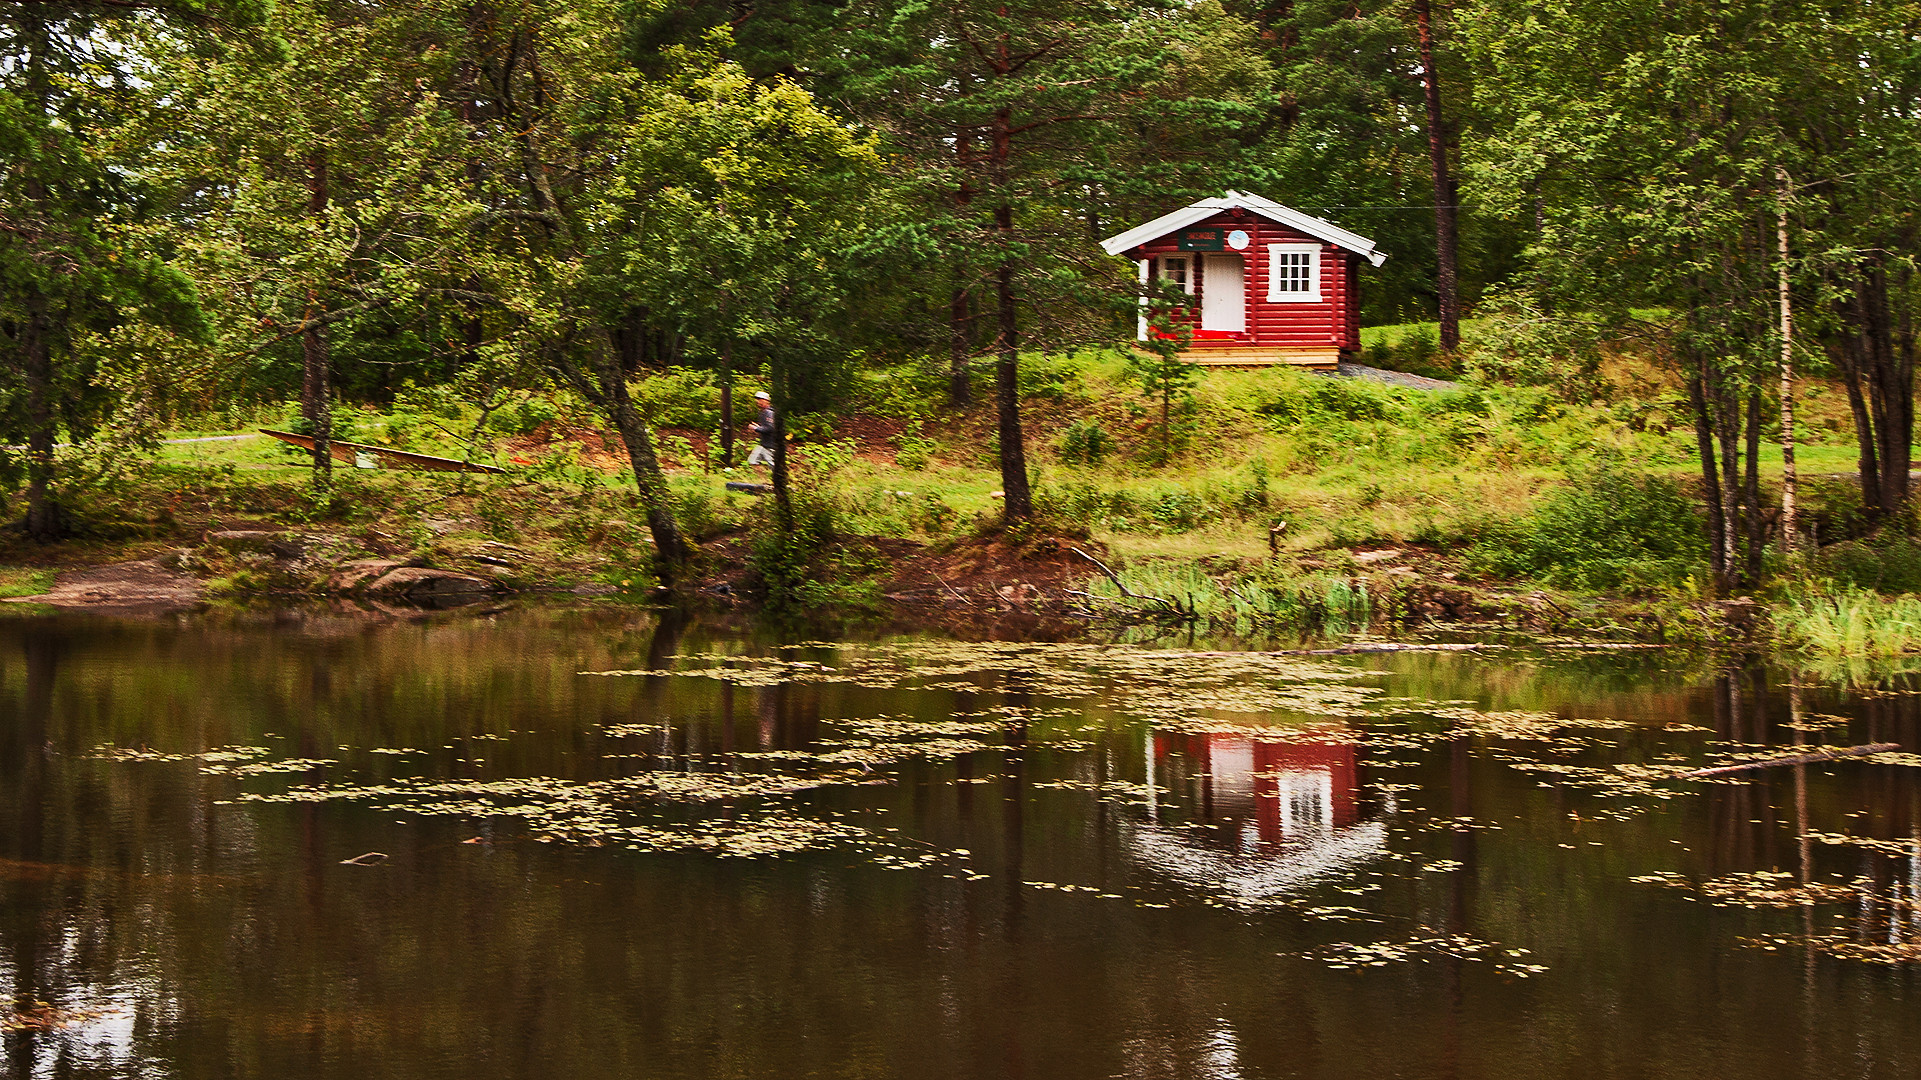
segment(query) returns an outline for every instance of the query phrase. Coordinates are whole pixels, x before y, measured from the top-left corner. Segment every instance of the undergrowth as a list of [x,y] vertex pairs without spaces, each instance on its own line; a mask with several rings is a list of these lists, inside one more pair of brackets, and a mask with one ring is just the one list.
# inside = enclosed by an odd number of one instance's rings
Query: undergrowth
[[1637,593],[1676,587],[1705,575],[1706,540],[1703,525],[1693,502],[1673,479],[1605,466],[1594,474],[1550,492],[1533,511],[1520,519],[1490,520],[1466,554],[1471,568],[1498,577],[1530,577],[1558,587]]
[[1772,610],[1776,641],[1791,650],[1835,660],[1879,659],[1921,654],[1921,595],[1884,596],[1864,589],[1849,588],[1827,593],[1794,592]]
[[1283,629],[1343,634],[1367,627],[1377,612],[1367,582],[1337,574],[1289,575],[1279,570],[1216,575],[1197,563],[1166,560],[1143,560],[1117,571],[1121,583],[1098,577],[1087,587],[1097,614],[1120,619],[1168,619],[1204,623],[1217,630],[1244,634]]

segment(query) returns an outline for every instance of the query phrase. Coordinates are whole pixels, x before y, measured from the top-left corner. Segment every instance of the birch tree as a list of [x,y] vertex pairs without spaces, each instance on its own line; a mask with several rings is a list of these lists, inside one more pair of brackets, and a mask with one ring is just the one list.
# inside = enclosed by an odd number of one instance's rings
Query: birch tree
[[1627,321],[1629,305],[1670,307],[1676,314],[1644,322],[1643,331],[1676,367],[1687,389],[1703,482],[1712,565],[1719,590],[1730,591],[1757,581],[1771,517],[1759,493],[1760,436],[1778,305],[1778,170],[1802,164],[1783,118],[1808,58],[1832,47],[1822,10],[1786,4],[1733,7],[1663,6],[1638,0],[1589,0],[1549,10],[1497,2],[1482,6],[1469,26],[1484,70],[1479,85],[1484,101],[1501,119],[1475,163],[1482,196],[1514,209],[1538,191],[1546,208],[1532,254],[1562,296]]

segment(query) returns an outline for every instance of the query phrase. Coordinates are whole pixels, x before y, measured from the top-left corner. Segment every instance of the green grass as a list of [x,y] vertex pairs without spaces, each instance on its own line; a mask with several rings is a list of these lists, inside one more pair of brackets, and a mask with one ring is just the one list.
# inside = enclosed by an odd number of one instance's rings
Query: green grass
[[[1235,625],[1341,608],[1326,595],[1330,585],[1296,572],[1268,582],[1271,566],[1339,565],[1342,550],[1410,545],[1457,556],[1505,523],[1525,522],[1558,491],[1606,467],[1679,480],[1685,492],[1699,485],[1692,434],[1673,402],[1567,400],[1553,388],[1468,384],[1441,394],[1280,369],[1207,371],[1174,410],[1174,452],[1159,460],[1159,405],[1141,393],[1118,352],[1024,357],[1027,449],[1039,505],[1067,527],[1085,530],[1132,573],[1173,574],[1160,560],[1208,578],[1161,583],[1201,602],[1207,618]],[[263,435],[239,440],[167,445],[130,490],[96,496],[96,520],[128,524],[152,542],[192,546],[205,529],[252,521],[365,533],[369,546],[459,558],[492,540],[535,550],[545,566],[591,579],[628,580],[645,561],[644,524],[627,474],[584,467],[567,449],[516,451],[534,462],[493,478],[339,469],[333,506],[317,508],[306,494],[310,474],[298,456]],[[906,425],[924,467],[900,467],[887,444],[862,446],[859,457],[818,442],[793,445],[797,484],[825,489],[841,534],[907,538],[934,543],[979,531],[1001,515],[991,388],[983,384],[973,409],[959,415],[945,408],[940,371],[907,365],[865,376],[851,392],[850,406]],[[694,462],[669,472],[687,531],[704,541],[746,530],[770,512],[765,500],[724,491],[729,480],[765,481],[766,470],[707,471]],[[470,431],[479,414],[422,392],[386,412],[343,407],[343,430],[364,441],[402,442],[433,453],[438,422]],[[1800,447],[1802,474],[1826,479],[1803,494],[1811,508],[1846,499],[1855,453],[1850,433],[1822,431],[1823,441]],[[1115,448],[1097,464],[1063,459],[1064,434],[1097,425]],[[697,412],[710,386],[679,377],[652,394],[680,414]],[[561,417],[555,429],[594,425],[564,394],[515,416]],[[184,420],[172,437],[251,432],[215,416]],[[1197,565],[1204,561],[1233,571],[1239,596]],[[1770,488],[1780,474],[1778,454],[1770,452],[1761,473]],[[1282,522],[1280,559],[1270,561],[1270,528]],[[1410,326],[1368,328],[1370,336],[1408,330]]]
[[56,575],[56,571],[21,567],[0,567],[0,597],[18,597],[42,595],[52,588]]
[[[1439,322],[1413,322],[1411,323],[1382,325],[1360,328],[1360,338],[1363,348],[1379,344],[1397,346],[1412,333],[1424,333],[1438,341]],[[1481,320],[1466,319],[1460,321],[1460,329],[1464,342],[1472,341],[1479,333],[1484,324]]]
[[1921,597],[1913,594],[1886,597],[1864,590],[1847,590],[1831,594],[1796,594],[1775,608],[1773,617],[1779,642],[1791,649],[1819,659],[1834,661],[1876,660],[1921,654]]

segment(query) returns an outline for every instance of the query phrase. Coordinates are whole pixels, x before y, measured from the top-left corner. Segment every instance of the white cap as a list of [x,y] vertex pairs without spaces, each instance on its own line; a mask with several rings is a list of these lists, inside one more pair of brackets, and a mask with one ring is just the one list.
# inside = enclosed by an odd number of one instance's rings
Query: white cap
[[754,394],[754,397],[758,400],[771,400],[770,395],[764,391],[759,391]]

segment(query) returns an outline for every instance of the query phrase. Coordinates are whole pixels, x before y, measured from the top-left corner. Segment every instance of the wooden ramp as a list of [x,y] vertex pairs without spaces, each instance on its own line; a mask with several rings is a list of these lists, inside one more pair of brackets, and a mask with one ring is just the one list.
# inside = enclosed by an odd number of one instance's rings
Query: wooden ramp
[[[494,466],[339,440],[329,440],[329,452],[333,460],[350,466],[367,468],[380,467],[426,471],[463,472],[501,474],[507,470]],[[315,441],[309,436],[271,429],[260,429],[262,433],[285,442],[312,451]]]

